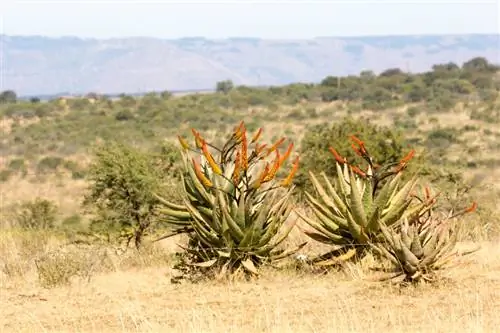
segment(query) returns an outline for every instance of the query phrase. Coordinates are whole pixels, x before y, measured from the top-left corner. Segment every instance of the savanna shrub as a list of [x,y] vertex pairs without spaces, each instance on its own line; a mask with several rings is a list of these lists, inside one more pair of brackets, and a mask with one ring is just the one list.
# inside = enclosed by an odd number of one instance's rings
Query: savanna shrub
[[330,177],[336,175],[335,160],[333,154],[329,151],[330,147],[335,147],[339,154],[346,157],[349,162],[356,158],[355,153],[351,146],[350,136],[355,135],[362,140],[369,142],[367,148],[374,159],[376,163],[395,163],[407,152],[405,139],[401,132],[390,129],[390,128],[377,126],[364,119],[357,120],[346,116],[341,122],[330,124],[322,124],[314,126],[308,129],[303,138],[301,144],[301,167],[296,177],[295,184],[302,189],[310,189],[307,172],[311,171],[318,174],[323,171]]
[[97,148],[95,152],[95,159],[88,172],[88,178],[90,182],[89,190],[84,199],[84,206],[89,208],[94,215],[91,221],[91,229],[96,232],[118,237],[120,239],[125,238],[128,244],[133,238],[136,248],[140,247],[144,235],[153,229],[157,221],[157,216],[155,211],[158,201],[153,193],[161,193],[167,197],[171,197],[176,183],[173,177],[174,168],[175,152],[166,146],[157,153],[147,152],[121,143],[111,142]]

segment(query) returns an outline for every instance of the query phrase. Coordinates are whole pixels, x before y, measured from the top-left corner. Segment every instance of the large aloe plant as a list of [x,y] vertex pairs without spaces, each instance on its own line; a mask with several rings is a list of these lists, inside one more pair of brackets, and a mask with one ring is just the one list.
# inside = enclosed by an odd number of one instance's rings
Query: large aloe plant
[[363,142],[357,138],[352,136],[354,143],[353,148],[368,164],[366,172],[358,167],[349,163],[332,148],[330,148],[336,159],[337,176],[333,183],[326,177],[325,172],[321,173],[324,185],[320,183],[313,173],[309,173],[316,195],[305,192],[307,204],[314,214],[314,218],[299,212],[296,213],[315,231],[304,231],[308,236],[317,241],[334,246],[333,250],[314,259],[313,262],[319,265],[330,265],[338,263],[340,259],[345,260],[365,254],[371,242],[375,241],[381,237],[380,225],[397,226],[404,216],[419,215],[427,206],[426,202],[413,205],[411,193],[416,183],[415,178],[405,182],[401,181],[402,172],[414,154],[413,150],[398,163],[381,166],[375,165]]
[[[292,180],[298,168],[298,156],[294,161],[289,176],[279,181],[276,176],[279,170],[289,158],[293,148],[292,142],[282,156],[279,147],[285,139],[281,139],[269,147],[258,142],[263,129],[259,129],[249,142],[246,129],[242,121],[222,147],[216,147],[206,142],[198,132],[194,130],[195,146],[191,147],[183,138],[179,138],[181,143],[185,172],[183,179],[184,189],[184,205],[175,205],[163,199],[165,206],[162,210],[168,221],[181,228],[189,229],[190,242],[186,250],[193,265],[204,268],[215,267],[223,271],[235,272],[241,270],[256,275],[258,266],[267,261],[273,261],[295,253],[298,249],[287,251],[278,248],[293,228],[294,223],[285,225],[292,209],[291,196],[293,189]],[[216,152],[215,158],[211,152]],[[198,156],[192,157],[192,152]]]

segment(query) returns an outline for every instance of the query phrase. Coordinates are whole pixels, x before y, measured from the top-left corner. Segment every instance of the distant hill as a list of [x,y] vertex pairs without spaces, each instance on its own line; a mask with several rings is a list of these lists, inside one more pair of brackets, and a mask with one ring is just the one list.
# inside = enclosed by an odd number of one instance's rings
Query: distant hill
[[255,85],[276,85],[294,82],[316,82],[329,75],[341,75],[356,74],[367,69],[377,72],[395,67],[416,72],[427,70],[434,64],[452,62],[459,64],[477,56],[481,56],[496,64],[500,63],[500,35],[460,35],[364,37],[348,38],[324,37],[306,40],[268,40],[253,38],[233,38],[218,40],[199,38],[188,38],[169,40],[151,38],[93,39],[83,39],[71,37],[51,38],[40,36],[2,36],[3,48],[3,90],[12,89],[20,95],[38,95],[57,94],[62,92],[79,93],[95,92],[109,94],[169,90],[175,91],[209,89],[214,87],[217,81],[231,79],[236,84]]

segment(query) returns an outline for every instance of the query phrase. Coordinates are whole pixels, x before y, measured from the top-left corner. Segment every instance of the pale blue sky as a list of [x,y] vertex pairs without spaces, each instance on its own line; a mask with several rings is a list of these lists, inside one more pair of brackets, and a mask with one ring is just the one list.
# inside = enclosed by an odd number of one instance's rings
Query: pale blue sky
[[167,38],[202,36],[209,38],[244,37],[279,38],[309,38],[319,36],[337,36],[418,34],[500,33],[500,0],[432,1],[419,0],[407,1],[386,1],[382,0],[364,1],[338,1],[334,0],[290,1],[241,0],[237,1],[102,1],[87,0],[45,1],[0,0],[1,32],[10,35],[40,35],[55,36],[68,35],[103,38],[129,36],[145,36]]

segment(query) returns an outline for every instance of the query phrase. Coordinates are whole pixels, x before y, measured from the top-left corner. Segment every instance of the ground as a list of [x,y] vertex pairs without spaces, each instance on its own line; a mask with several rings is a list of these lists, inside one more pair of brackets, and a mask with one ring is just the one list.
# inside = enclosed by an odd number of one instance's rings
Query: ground
[[[401,288],[390,283],[374,281],[378,273],[371,273],[367,265],[341,272],[318,275],[287,269],[265,271],[262,277],[254,281],[214,282],[171,284],[172,270],[168,264],[143,265],[93,275],[90,280],[74,279],[70,285],[47,289],[40,287],[35,274],[27,274],[18,279],[1,279],[0,332],[249,332],[469,332],[494,332],[500,324],[500,249],[498,242],[483,242],[479,251],[467,257],[460,258],[457,266],[443,273],[441,280],[434,285]],[[469,249],[474,244],[460,244],[460,248]],[[169,247],[176,247],[170,242]]]

